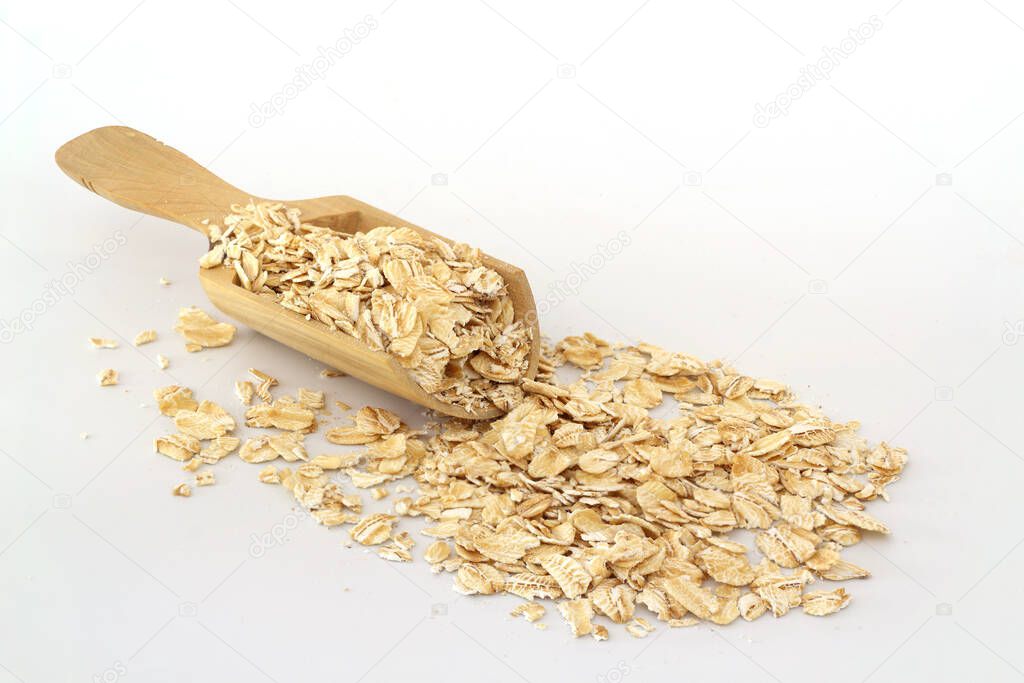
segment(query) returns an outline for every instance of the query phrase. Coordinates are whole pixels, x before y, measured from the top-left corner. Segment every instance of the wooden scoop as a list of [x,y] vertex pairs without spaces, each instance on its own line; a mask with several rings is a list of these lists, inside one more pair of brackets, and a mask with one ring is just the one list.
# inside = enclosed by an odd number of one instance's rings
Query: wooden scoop
[[[207,222],[221,225],[232,204],[269,201],[233,187],[185,155],[147,135],[127,127],[113,126],[96,129],[67,142],[56,153],[56,162],[67,175],[90,190],[126,208],[168,219],[207,234]],[[380,388],[447,415],[468,419],[490,419],[502,413],[496,408],[474,414],[436,398],[424,391],[392,355],[372,350],[357,339],[287,309],[239,286],[232,270],[222,267],[199,270],[200,281],[210,300],[225,313],[285,345]],[[284,200],[283,204],[300,209],[302,221],[348,234],[381,226],[405,226],[428,236],[445,238],[348,196],[330,196],[303,200]],[[527,375],[531,380],[536,374],[540,344],[535,303],[528,280],[522,270],[484,254],[484,263],[505,278],[517,318],[532,329],[533,338]]]

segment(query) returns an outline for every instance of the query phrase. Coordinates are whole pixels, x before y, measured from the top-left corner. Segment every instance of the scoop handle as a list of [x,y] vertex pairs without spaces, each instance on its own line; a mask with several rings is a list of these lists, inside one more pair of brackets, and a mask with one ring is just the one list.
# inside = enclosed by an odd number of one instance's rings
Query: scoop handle
[[71,140],[59,148],[55,155],[56,163],[71,178],[93,192],[123,207],[177,222],[208,235],[208,227],[203,221],[219,223],[232,204],[245,202],[251,197],[227,183],[183,153],[139,131],[124,126],[109,126],[95,129]]

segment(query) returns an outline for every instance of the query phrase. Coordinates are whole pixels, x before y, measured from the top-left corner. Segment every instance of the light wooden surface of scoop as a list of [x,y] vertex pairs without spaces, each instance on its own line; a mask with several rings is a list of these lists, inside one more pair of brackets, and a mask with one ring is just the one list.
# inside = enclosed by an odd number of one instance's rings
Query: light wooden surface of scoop
[[[351,197],[334,196],[297,200],[269,200],[244,192],[228,184],[184,154],[143,133],[127,127],[113,126],[96,129],[67,142],[55,153],[57,163],[66,174],[86,188],[122,206],[176,222],[207,234],[206,222],[222,225],[231,205],[257,201],[279,201],[301,210],[302,221],[346,233],[365,231],[381,226],[404,226],[430,236],[452,241]],[[298,351],[382,389],[448,415],[469,419],[489,419],[502,413],[496,408],[471,414],[461,408],[435,398],[422,389],[395,358],[385,352],[372,350],[355,338],[311,320],[238,286],[234,272],[225,268],[199,269],[200,282],[213,304],[229,316]],[[534,297],[523,270],[484,254],[484,263],[505,278],[517,318],[534,330],[527,377],[534,378],[537,368],[540,340]]]

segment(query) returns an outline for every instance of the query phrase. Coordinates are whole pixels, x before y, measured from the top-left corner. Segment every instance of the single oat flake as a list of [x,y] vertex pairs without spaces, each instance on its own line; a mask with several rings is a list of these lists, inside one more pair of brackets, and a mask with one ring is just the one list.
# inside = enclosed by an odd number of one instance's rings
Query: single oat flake
[[202,440],[215,438],[223,436],[235,428],[235,422],[229,413],[217,404],[210,401],[204,400],[193,410],[186,408],[177,411],[174,416],[175,425],[181,432]]
[[386,542],[390,536],[394,520],[393,516],[378,513],[362,519],[350,530],[350,535],[353,540],[363,545],[375,545]]
[[117,385],[119,380],[119,376],[117,371],[112,369],[103,369],[97,376],[98,383],[101,387]]
[[198,439],[188,435],[182,434],[175,434],[156,438],[154,444],[154,449],[156,452],[176,460],[183,462],[190,460],[200,451],[201,445]]
[[542,604],[534,602],[521,603],[511,610],[510,614],[514,617],[523,616],[529,622],[535,622],[544,616],[546,609]]
[[134,338],[133,343],[136,346],[140,346],[155,341],[157,338],[157,334],[155,330],[151,329],[140,331]]
[[96,337],[90,337],[89,341],[92,347],[96,349],[114,349],[118,348],[118,343],[116,340]]
[[173,417],[181,410],[194,411],[198,408],[198,404],[193,397],[192,391],[188,388],[177,385],[171,385],[154,390],[153,395],[159,409],[162,414]]
[[843,588],[838,588],[832,591],[818,591],[805,593],[803,597],[802,606],[804,613],[814,616],[825,616],[836,612],[846,607],[849,603],[850,597]]
[[451,554],[451,549],[447,542],[439,540],[430,544],[425,550],[424,557],[429,564],[437,564],[446,561]]
[[280,484],[281,480],[277,468],[272,465],[268,465],[259,472],[258,478],[262,482],[268,484]]
[[178,314],[178,320],[175,326],[175,331],[182,335],[187,342],[186,348],[191,351],[206,347],[218,347],[223,346],[231,342],[237,329],[231,324],[217,321],[205,312],[195,307],[181,308]]

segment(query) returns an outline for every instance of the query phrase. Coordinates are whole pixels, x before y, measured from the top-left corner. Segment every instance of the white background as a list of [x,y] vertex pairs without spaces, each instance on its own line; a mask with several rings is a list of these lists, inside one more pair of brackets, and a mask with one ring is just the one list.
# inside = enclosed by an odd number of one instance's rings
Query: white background
[[[0,2],[0,174],[4,325],[26,316],[33,326],[0,347],[3,487],[0,503],[0,681],[382,680],[486,677],[487,681],[822,680],[1017,680],[1024,669],[1019,616],[1024,603],[1019,426],[1024,369],[1024,199],[1024,8],[1009,0],[817,2],[442,2],[288,3],[251,0],[32,3]],[[233,458],[215,468],[218,484],[183,500],[168,492],[186,473],[151,450],[151,439],[170,427],[152,406],[151,389],[175,381],[237,410],[230,387],[252,365],[283,378],[282,390],[325,388],[331,401],[390,406],[416,425],[420,411],[350,379],[321,380],[318,364],[243,328],[232,346],[187,356],[171,327],[178,306],[206,303],[194,273],[204,240],[179,226],[130,213],[83,190],[58,172],[51,155],[62,142],[93,127],[129,124],[178,147],[238,186],[266,197],[350,194],[524,267],[540,299],[557,286],[574,290],[540,321],[550,338],[589,330],[613,340],[642,340],[734,363],[750,374],[784,380],[839,420],[860,419],[866,437],[907,446],[911,459],[904,478],[872,509],[894,529],[847,552],[875,576],[848,586],[854,600],[846,611],[822,621],[798,613],[720,628],[660,629],[643,641],[614,628],[609,643],[572,639],[552,609],[546,633],[505,616],[518,599],[462,599],[420,562],[398,566],[339,544],[345,533],[299,520],[285,491],[257,483],[255,469]],[[264,121],[250,121],[251,106],[272,99],[296,72],[369,15],[377,27],[317,81]],[[769,103],[873,14],[882,26],[764,128],[754,124],[755,105]],[[73,294],[47,299],[48,284],[118,233],[126,242],[75,283]],[[577,267],[622,232],[630,242],[620,254],[580,278]],[[105,366],[121,371],[120,387],[99,389],[93,375]],[[135,350],[128,340],[147,326],[159,329],[160,341]],[[118,351],[94,351],[85,340],[93,335],[121,338]],[[286,539],[252,549],[254,540],[287,526]],[[153,365],[159,351],[172,358],[166,373]]]

